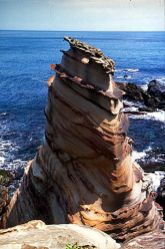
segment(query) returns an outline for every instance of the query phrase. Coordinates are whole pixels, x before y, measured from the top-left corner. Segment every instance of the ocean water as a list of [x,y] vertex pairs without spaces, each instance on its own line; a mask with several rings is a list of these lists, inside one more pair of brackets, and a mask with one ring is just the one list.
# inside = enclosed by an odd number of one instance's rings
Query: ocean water
[[[115,81],[125,81],[124,77],[127,75],[127,82],[133,82],[145,87],[151,79],[157,79],[165,84],[165,32],[67,32],[12,31],[0,31],[0,168],[5,168],[17,171],[18,177],[22,175],[24,167],[28,161],[34,157],[37,147],[43,142],[45,122],[44,109],[47,99],[47,79],[53,74],[50,69],[49,64],[60,62],[61,56],[60,49],[68,49],[67,43],[62,41],[65,35],[69,35],[91,44],[101,49],[108,56],[114,59],[116,63]],[[129,135],[134,139],[134,148],[133,157],[143,163],[152,163],[164,166],[165,154],[165,113],[160,111],[139,117],[135,116],[130,117],[130,122]]]

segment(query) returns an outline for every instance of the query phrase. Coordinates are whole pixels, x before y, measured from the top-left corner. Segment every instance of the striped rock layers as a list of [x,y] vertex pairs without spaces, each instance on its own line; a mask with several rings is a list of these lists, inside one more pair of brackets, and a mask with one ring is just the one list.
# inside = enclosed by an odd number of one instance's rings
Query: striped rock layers
[[127,135],[128,121],[126,116],[122,112],[122,91],[118,89],[112,77],[114,72],[114,62],[105,56],[100,50],[69,37],[64,38],[70,45],[69,51],[63,51],[62,63],[51,66],[56,72],[56,76],[49,78],[48,104],[45,110],[47,121],[45,136],[45,143],[40,147],[34,160],[27,166],[22,185],[11,201],[4,226],[8,227],[26,222],[33,219],[41,219],[47,224],[71,223],[88,225],[109,233],[112,237],[121,241],[130,239],[138,235],[153,230],[159,226],[159,217],[150,192],[150,182],[140,167],[131,159],[132,141]]

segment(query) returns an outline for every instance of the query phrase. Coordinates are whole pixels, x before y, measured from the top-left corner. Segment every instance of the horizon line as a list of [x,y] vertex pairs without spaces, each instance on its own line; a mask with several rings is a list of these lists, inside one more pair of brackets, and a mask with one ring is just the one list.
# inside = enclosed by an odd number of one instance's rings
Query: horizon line
[[36,29],[0,29],[0,31],[21,31],[34,32],[32,31],[37,32],[165,32],[165,30],[48,30],[40,29],[42,30]]

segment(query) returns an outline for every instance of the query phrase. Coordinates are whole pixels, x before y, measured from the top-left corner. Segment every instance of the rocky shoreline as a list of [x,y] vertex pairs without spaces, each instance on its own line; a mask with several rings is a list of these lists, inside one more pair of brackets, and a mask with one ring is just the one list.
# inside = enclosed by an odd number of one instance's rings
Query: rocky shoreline
[[[152,80],[152,81],[148,83],[147,90],[144,90],[139,86],[133,83],[122,83],[118,82],[116,83],[119,88],[125,92],[124,99],[125,100],[132,101],[134,102],[134,106],[136,106],[136,103],[140,103],[141,105],[142,106],[138,107],[136,112],[133,112],[138,114],[136,115],[146,112],[153,112],[157,110],[157,109],[164,110],[165,110],[165,86],[160,82],[156,80]],[[130,106],[126,103],[125,102],[125,107],[129,107]]]
[[[25,223],[34,220],[41,220],[47,224],[65,224],[69,223],[89,226],[103,231],[109,234],[118,241],[124,242],[146,233],[158,231],[160,239],[160,249],[162,244],[163,236],[159,228],[163,226],[160,209],[156,203],[153,194],[151,177],[131,158],[132,148],[132,140],[127,136],[128,124],[126,113],[139,115],[159,109],[165,110],[164,89],[157,81],[151,81],[146,92],[133,84],[114,83],[113,78],[115,67],[113,60],[106,57],[100,50],[67,36],[65,39],[71,47],[68,51],[63,51],[63,56],[60,64],[50,66],[56,73],[48,81],[48,102],[45,112],[47,122],[44,144],[39,148],[35,158],[27,165],[21,186],[16,192],[9,203],[3,188],[1,192],[1,227],[6,228]],[[133,101],[142,104],[133,111],[129,109],[128,101]],[[154,246],[157,234],[152,238]],[[158,195],[164,198],[164,192]],[[125,248],[131,248],[127,243]],[[41,248],[37,246],[28,248]],[[124,106],[122,99],[124,94]],[[20,245],[22,249],[24,245]]]

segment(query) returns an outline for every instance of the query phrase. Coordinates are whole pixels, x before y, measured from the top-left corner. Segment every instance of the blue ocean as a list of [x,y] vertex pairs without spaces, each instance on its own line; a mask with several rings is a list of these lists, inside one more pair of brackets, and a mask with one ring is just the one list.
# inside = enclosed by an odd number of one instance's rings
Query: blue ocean
[[[127,77],[126,81],[138,84],[145,88],[152,79],[157,79],[165,84],[165,32],[74,32],[18,31],[0,31],[0,168],[15,170],[20,177],[27,162],[34,157],[37,147],[44,141],[44,131],[45,123],[44,110],[47,100],[47,80],[53,73],[48,66],[52,63],[59,63],[61,58],[61,49],[67,49],[68,45],[63,41],[63,37],[68,35],[89,43],[101,49],[108,56],[116,62],[116,67],[115,80],[121,82],[125,82],[125,74]],[[165,113],[161,111],[142,117],[130,117],[130,122],[129,135],[134,139],[134,148],[133,157],[143,164],[147,163],[148,165],[165,166]]]

